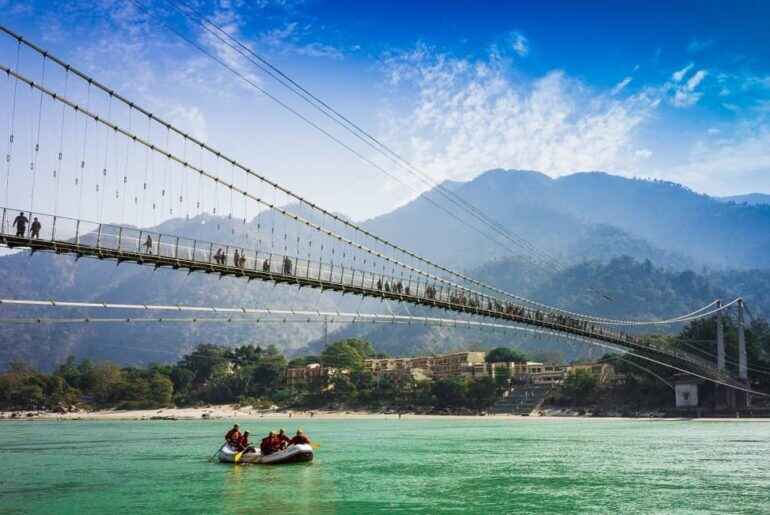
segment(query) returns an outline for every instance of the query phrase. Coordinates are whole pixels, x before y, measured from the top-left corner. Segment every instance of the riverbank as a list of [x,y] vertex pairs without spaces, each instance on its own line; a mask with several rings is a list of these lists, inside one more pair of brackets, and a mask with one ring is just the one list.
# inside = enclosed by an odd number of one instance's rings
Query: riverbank
[[[242,407],[235,404],[201,407],[171,408],[140,410],[101,410],[89,411],[83,410],[64,413],[33,411],[0,412],[0,421],[39,420],[78,421],[114,420],[136,421],[169,420],[245,420],[274,419],[278,420],[301,419],[344,420],[348,419],[393,420],[403,419],[416,420],[439,420],[443,419],[468,420],[480,419],[541,420],[571,420],[578,419],[625,420],[676,420],[691,419],[696,417],[672,417],[657,413],[646,413],[636,417],[620,416],[598,416],[573,410],[548,410],[539,416],[528,416],[508,414],[464,415],[448,415],[405,413],[400,414],[391,412],[308,410],[262,411],[249,407]],[[702,420],[747,420],[768,421],[768,418],[728,417],[715,418],[709,417],[697,417]]]

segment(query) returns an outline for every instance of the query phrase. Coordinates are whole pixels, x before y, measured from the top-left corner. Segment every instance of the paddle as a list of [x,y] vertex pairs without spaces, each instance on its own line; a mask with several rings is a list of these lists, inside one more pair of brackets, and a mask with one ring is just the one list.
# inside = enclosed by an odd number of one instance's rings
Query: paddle
[[208,461],[211,462],[227,444],[227,442],[225,442],[209,459]]

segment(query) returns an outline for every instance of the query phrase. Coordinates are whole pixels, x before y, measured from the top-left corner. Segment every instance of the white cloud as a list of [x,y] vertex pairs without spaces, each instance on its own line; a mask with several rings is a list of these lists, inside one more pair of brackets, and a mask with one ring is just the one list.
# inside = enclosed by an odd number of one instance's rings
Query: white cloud
[[639,149],[634,152],[635,157],[639,158],[640,159],[648,159],[653,155],[652,151],[646,148],[641,148],[643,149]]
[[[697,90],[698,87],[706,77],[708,73],[707,70],[699,70],[689,78],[685,84],[674,86],[674,95],[671,101],[674,106],[679,107],[689,107],[694,105],[702,98],[703,93]],[[674,79],[678,82],[682,79],[678,79]]]
[[525,57],[529,52],[529,43],[527,38],[519,32],[514,32],[510,34],[511,40],[511,45],[514,51],[521,57]]
[[341,59],[345,56],[342,50],[331,45],[310,40],[310,27],[293,21],[287,23],[281,27],[272,29],[260,35],[254,43],[260,47],[266,48],[275,53],[300,55],[304,56],[337,59]]
[[676,82],[681,82],[682,80],[689,72],[694,66],[694,63],[690,63],[680,70],[677,71],[672,74],[672,80]]
[[703,80],[707,74],[707,70],[699,70],[688,80],[686,86],[688,90],[694,90]]
[[496,38],[489,48],[490,60],[505,62],[510,61],[514,58],[524,58],[530,53],[530,44],[528,38],[518,31],[510,31]]
[[554,175],[581,170],[628,170],[635,161],[632,139],[635,130],[645,119],[658,100],[649,95],[641,94],[622,100],[612,98],[609,93],[596,92],[558,69],[530,82],[515,81],[495,59],[472,61],[438,53],[422,45],[412,51],[387,59],[386,70],[391,83],[411,90],[414,100],[407,114],[399,116],[389,113],[385,118],[387,139],[421,168],[438,180],[449,178],[464,179],[486,169],[499,167],[537,170]]
[[626,88],[632,81],[632,77],[625,77],[624,79],[617,84],[615,86],[611,91],[611,95],[616,95],[618,94]]

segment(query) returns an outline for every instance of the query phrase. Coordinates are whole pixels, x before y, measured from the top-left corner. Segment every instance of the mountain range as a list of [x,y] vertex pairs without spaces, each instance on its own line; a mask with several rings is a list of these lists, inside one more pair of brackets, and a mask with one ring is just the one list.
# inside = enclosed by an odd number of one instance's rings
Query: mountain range
[[[433,189],[394,211],[361,223],[364,227],[409,249],[505,289],[569,309],[622,318],[652,318],[684,313],[717,298],[743,294],[758,314],[770,313],[770,300],[763,287],[770,279],[770,206],[711,198],[673,183],[622,178],[599,172],[580,173],[553,179],[534,171],[490,170],[467,182],[445,182],[441,188],[476,206],[483,206],[484,214],[499,223],[511,237],[482,235],[475,219],[450,205],[462,223],[435,208],[440,192]],[[165,270],[45,254],[17,253],[0,257],[0,297],[94,301],[126,303],[294,307],[388,311],[378,302],[302,291],[295,288]],[[0,366],[20,359],[48,369],[70,354],[125,363],[170,361],[200,343],[237,344],[275,344],[288,352],[315,352],[323,342],[323,328],[317,324],[209,325],[126,324],[122,327],[89,325],[5,325],[0,336]],[[331,338],[354,335],[368,337],[379,351],[394,354],[413,354],[508,343],[532,352],[559,352],[570,359],[587,355],[589,348],[517,335],[416,326],[332,327]],[[265,223],[264,215],[247,222],[205,215],[189,219],[172,219],[158,226],[159,231],[241,245]],[[3,305],[3,318],[44,314],[44,309],[12,309]],[[528,245],[538,248],[535,258]]]
[[752,194],[738,195],[732,196],[720,197],[720,200],[727,202],[732,202],[737,204],[760,205],[770,205],[770,195],[759,193],[750,193]]

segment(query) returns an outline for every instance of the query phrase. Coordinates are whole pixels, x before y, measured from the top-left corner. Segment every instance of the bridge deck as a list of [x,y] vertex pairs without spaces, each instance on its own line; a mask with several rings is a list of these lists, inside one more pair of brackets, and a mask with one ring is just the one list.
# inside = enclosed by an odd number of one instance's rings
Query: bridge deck
[[[323,262],[246,249],[204,240],[191,239],[128,227],[104,224],[37,213],[28,215],[30,220],[37,217],[42,226],[38,234],[32,234],[28,223],[22,232],[11,222],[18,212],[3,208],[0,224],[0,244],[12,248],[27,248],[34,252],[41,251],[135,263],[158,268],[165,267],[196,272],[210,273],[320,289],[384,299],[504,320],[608,343],[630,350],[657,353],[682,360],[723,381],[727,379],[708,362],[691,354],[651,346],[634,337],[575,319],[566,319],[561,315],[501,303],[498,299],[460,287],[452,288],[439,283],[375,273]],[[221,249],[225,260],[216,260],[216,249]],[[237,267],[234,260],[236,250],[241,258]]]

